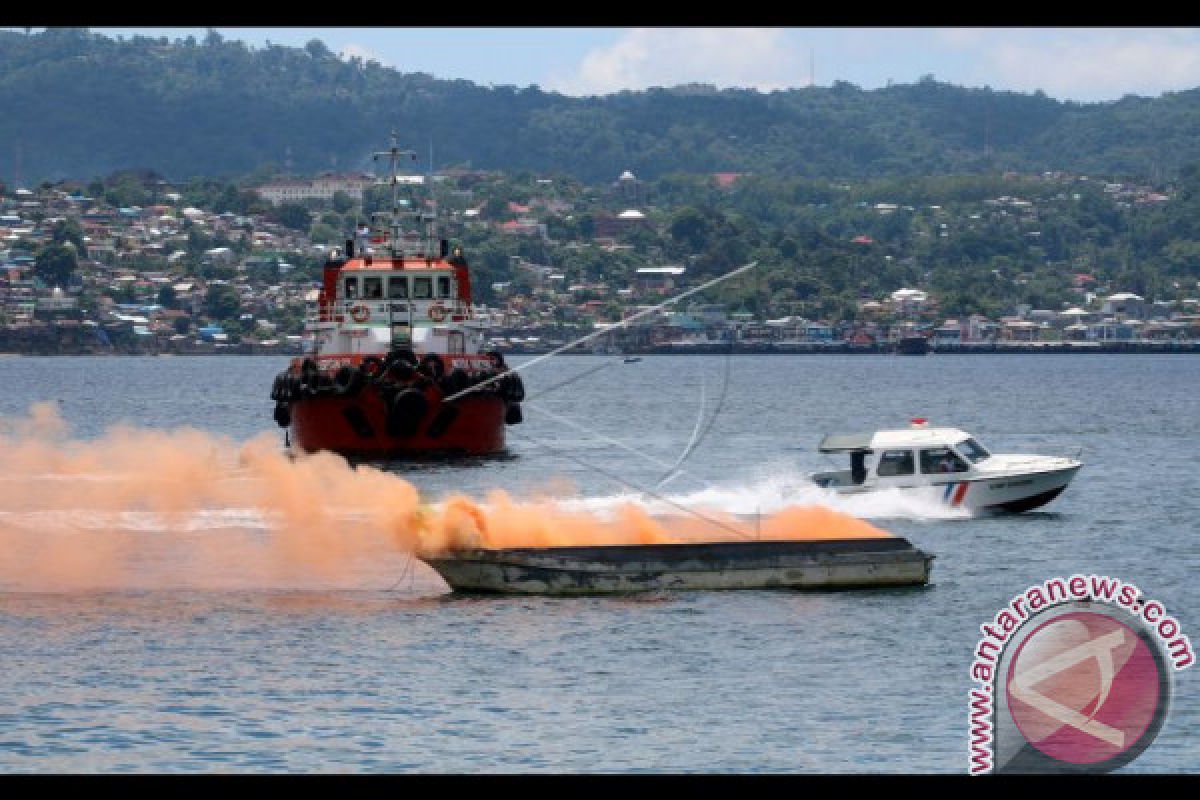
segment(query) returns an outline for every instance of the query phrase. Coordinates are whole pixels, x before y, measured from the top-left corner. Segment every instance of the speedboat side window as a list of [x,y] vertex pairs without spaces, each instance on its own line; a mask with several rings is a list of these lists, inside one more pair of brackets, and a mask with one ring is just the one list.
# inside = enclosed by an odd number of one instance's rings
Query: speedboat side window
[[973,438],[970,438],[958,444],[958,450],[968,459],[973,463],[977,463],[989,457],[990,453]]
[[851,452],[851,480],[856,485],[861,485],[865,480],[867,476],[866,457],[870,451],[859,450]]
[[906,475],[912,475],[915,471],[912,450],[888,450],[881,454],[879,463],[876,471],[878,476],[882,477]]
[[925,474],[963,472],[968,471],[969,467],[953,450],[947,447],[921,449],[920,454],[921,472]]

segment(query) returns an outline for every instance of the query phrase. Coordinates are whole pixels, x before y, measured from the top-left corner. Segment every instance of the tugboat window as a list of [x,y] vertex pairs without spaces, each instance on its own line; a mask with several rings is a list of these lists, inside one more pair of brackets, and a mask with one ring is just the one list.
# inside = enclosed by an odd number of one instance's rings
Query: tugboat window
[[382,299],[382,279],[379,277],[365,277],[363,280],[363,295],[364,299]]
[[920,452],[921,472],[927,474],[962,472],[968,471],[968,465],[948,447],[924,449]]
[[447,276],[439,276],[437,279],[437,298],[448,298],[450,295],[450,278]]
[[912,475],[915,471],[912,451],[906,450],[883,451],[877,469],[877,474],[882,477],[906,475]]
[[416,299],[427,299],[431,297],[432,286],[430,277],[417,277],[413,279],[413,297]]
[[394,276],[389,278],[389,282],[388,286],[390,299],[407,299],[408,295],[408,280],[406,276]]
[[347,300],[353,300],[358,298],[358,281],[357,277],[349,277],[345,279],[345,296]]

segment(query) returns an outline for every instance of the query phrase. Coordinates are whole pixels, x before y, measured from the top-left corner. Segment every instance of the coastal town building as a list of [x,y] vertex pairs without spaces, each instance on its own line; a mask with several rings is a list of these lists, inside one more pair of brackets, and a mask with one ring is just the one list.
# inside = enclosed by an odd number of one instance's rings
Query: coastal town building
[[299,179],[279,180],[259,186],[254,190],[262,197],[275,205],[290,202],[299,202],[312,199],[330,201],[336,193],[341,192],[357,202],[361,202],[365,190],[378,182],[375,176],[370,174],[338,174],[326,173],[308,180]]

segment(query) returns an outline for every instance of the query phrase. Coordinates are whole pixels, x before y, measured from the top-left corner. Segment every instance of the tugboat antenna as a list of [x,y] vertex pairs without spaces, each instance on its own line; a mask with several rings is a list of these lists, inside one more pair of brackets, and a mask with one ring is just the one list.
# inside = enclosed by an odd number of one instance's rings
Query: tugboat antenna
[[437,219],[438,215],[437,202],[434,188],[433,169],[433,144],[432,135],[430,135],[429,142],[429,158],[427,166],[427,189],[432,208],[432,215],[430,220],[429,235],[430,241],[428,246],[431,252],[438,239]]
[[392,218],[389,227],[389,244],[394,250],[398,235],[399,200],[398,195],[398,164],[401,156],[408,156],[415,162],[418,156],[414,150],[400,150],[398,146],[398,135],[394,129],[391,133],[391,148],[387,151],[378,151],[373,154],[373,159],[377,161],[382,157],[387,157],[389,161],[390,180],[392,191]]

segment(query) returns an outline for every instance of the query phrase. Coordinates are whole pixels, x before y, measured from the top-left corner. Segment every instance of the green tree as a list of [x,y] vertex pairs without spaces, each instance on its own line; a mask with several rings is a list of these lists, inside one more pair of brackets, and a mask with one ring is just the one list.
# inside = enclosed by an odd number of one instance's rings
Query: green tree
[[206,293],[205,305],[208,315],[215,319],[224,319],[235,318],[240,314],[241,298],[237,291],[231,284],[223,283],[210,285]]
[[349,194],[344,191],[339,190],[334,193],[331,199],[333,209],[340,214],[344,214],[352,209],[356,205],[355,201]]
[[87,250],[83,233],[77,220],[73,218],[65,218],[56,222],[51,232],[51,240],[56,244],[62,245],[70,242],[74,247],[77,254],[83,254],[86,258]]
[[331,244],[341,241],[341,236],[337,229],[330,225],[323,222],[319,222],[313,225],[309,233],[309,237],[312,242],[317,243]]
[[273,220],[280,224],[298,231],[307,231],[311,223],[311,212],[305,205],[297,203],[282,203],[274,209],[270,215]]
[[52,243],[46,245],[39,249],[35,256],[34,274],[48,286],[64,287],[68,286],[70,278],[78,266],[78,261],[75,248],[69,243],[60,244]]
[[166,283],[159,291],[157,297],[158,304],[164,308],[169,309],[175,309],[177,304],[177,295],[176,291],[172,285]]

